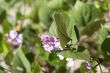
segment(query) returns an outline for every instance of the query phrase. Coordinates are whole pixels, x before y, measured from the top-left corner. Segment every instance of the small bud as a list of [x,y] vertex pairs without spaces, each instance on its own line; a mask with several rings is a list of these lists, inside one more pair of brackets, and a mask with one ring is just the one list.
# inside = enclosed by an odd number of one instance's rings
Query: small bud
[[90,73],[91,67],[91,65],[87,60],[86,65],[87,73]]

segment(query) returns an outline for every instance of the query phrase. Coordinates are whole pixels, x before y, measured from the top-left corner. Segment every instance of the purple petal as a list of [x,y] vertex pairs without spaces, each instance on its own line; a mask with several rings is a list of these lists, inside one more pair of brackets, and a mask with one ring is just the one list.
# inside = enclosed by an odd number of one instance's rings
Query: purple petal
[[91,69],[91,65],[88,61],[86,64],[86,67],[89,71]]
[[11,30],[9,34],[9,35],[11,39],[15,39],[16,38],[18,34],[17,31],[13,30]]
[[44,44],[44,46],[43,46],[46,51],[50,52],[54,49],[53,46]]
[[31,45],[28,47],[33,51],[35,51],[35,47]]
[[55,42],[55,38],[54,37],[50,37],[50,41],[53,42]]

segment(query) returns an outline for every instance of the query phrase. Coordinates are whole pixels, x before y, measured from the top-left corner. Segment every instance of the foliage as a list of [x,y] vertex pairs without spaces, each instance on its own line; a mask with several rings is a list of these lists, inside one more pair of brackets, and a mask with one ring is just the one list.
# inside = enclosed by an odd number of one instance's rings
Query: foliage
[[[91,64],[91,70],[90,68],[91,73],[96,73],[98,67],[103,66],[108,70],[110,63],[110,10],[110,0],[0,0],[0,73],[6,73],[10,72],[11,73],[42,73],[40,72],[47,73],[74,73],[72,72],[81,73],[86,73],[86,72],[90,73],[87,68],[86,64],[87,62]],[[81,66],[77,69],[73,70],[74,66],[67,66],[68,62],[68,58],[72,59],[74,61],[81,60]],[[51,45],[54,46],[50,52],[49,52],[44,48],[46,47],[47,49],[51,47]],[[49,35],[50,37],[45,36],[45,39],[43,36],[43,40],[39,35],[43,35]],[[12,45],[14,44],[12,43],[16,43],[17,41],[21,42],[22,43]],[[100,72],[104,73],[103,69],[100,68]],[[15,32],[11,33],[12,30],[15,30]],[[23,41],[22,39],[21,41],[19,37],[23,38]],[[48,45],[50,47],[47,47],[47,43]],[[55,43],[58,42],[58,45]],[[18,35],[22,34],[22,36]],[[10,34],[15,34],[13,35]],[[16,36],[14,35],[17,34]],[[110,72],[109,70],[108,73]],[[45,47],[44,46],[45,43]]]

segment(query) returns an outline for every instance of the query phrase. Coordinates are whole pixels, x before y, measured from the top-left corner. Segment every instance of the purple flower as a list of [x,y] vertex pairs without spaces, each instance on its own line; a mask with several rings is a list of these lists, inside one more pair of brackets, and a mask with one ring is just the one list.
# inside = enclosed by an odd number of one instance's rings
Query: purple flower
[[86,68],[88,73],[90,73],[91,68],[91,64],[87,61],[86,64]]
[[29,48],[33,51],[35,51],[35,47],[33,45],[29,45]]
[[41,35],[39,36],[42,42],[43,46],[46,51],[51,52],[53,50],[62,50],[59,39],[54,36],[45,35]]
[[11,39],[15,39],[16,38],[18,34],[15,30],[11,30],[9,34],[9,35]]
[[14,46],[20,46],[18,45],[22,44],[23,40],[22,34],[20,34],[15,30],[11,30],[9,33],[5,34],[6,40],[7,42]]
[[51,52],[54,48],[52,45],[44,44],[43,46],[46,51]]
[[67,64],[65,65],[69,68],[70,68],[74,67],[75,63],[73,59],[71,58],[66,58]]

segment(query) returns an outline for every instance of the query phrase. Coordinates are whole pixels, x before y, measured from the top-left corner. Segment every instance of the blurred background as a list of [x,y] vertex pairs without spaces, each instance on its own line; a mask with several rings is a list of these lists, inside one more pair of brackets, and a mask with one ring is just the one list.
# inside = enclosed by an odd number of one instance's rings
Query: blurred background
[[[110,73],[110,0],[0,0],[0,73]],[[78,52],[74,52],[74,53],[69,51],[65,52],[54,52],[50,53],[44,50],[42,43],[42,42],[38,36],[41,34],[46,34],[44,33],[50,34],[59,38],[60,39],[62,39],[61,44],[62,46],[62,41],[63,42],[67,43],[68,42],[63,40],[69,40],[61,37],[64,37],[64,35],[60,36],[62,34],[58,35],[58,30],[59,28],[65,34],[72,39],[71,45],[77,42],[77,38],[75,34],[74,25],[76,25],[79,31],[78,31],[80,35],[79,44],[73,45],[72,48],[74,48],[78,47]],[[23,38],[22,42],[23,43],[18,46],[13,45],[14,42],[7,43],[7,39],[8,39],[12,36],[10,35],[6,36],[7,33],[12,33],[9,31],[13,30],[13,29],[17,31],[18,34],[22,34]],[[55,12],[64,13],[68,16],[61,19],[60,18],[56,19],[54,16]],[[89,61],[91,65],[91,72],[87,72],[86,66],[85,61]],[[63,29],[63,31],[61,28],[65,27],[66,26],[61,23],[68,24],[69,24],[67,29]],[[65,58],[63,60],[57,55],[60,54],[60,56]],[[67,61],[66,58],[71,58],[72,62],[70,62],[71,60]],[[62,24],[60,28],[56,27],[61,24]],[[57,19],[60,24],[57,25],[57,20],[56,22]],[[64,47],[66,45],[64,44],[63,44]],[[60,15],[63,16],[63,14]]]

